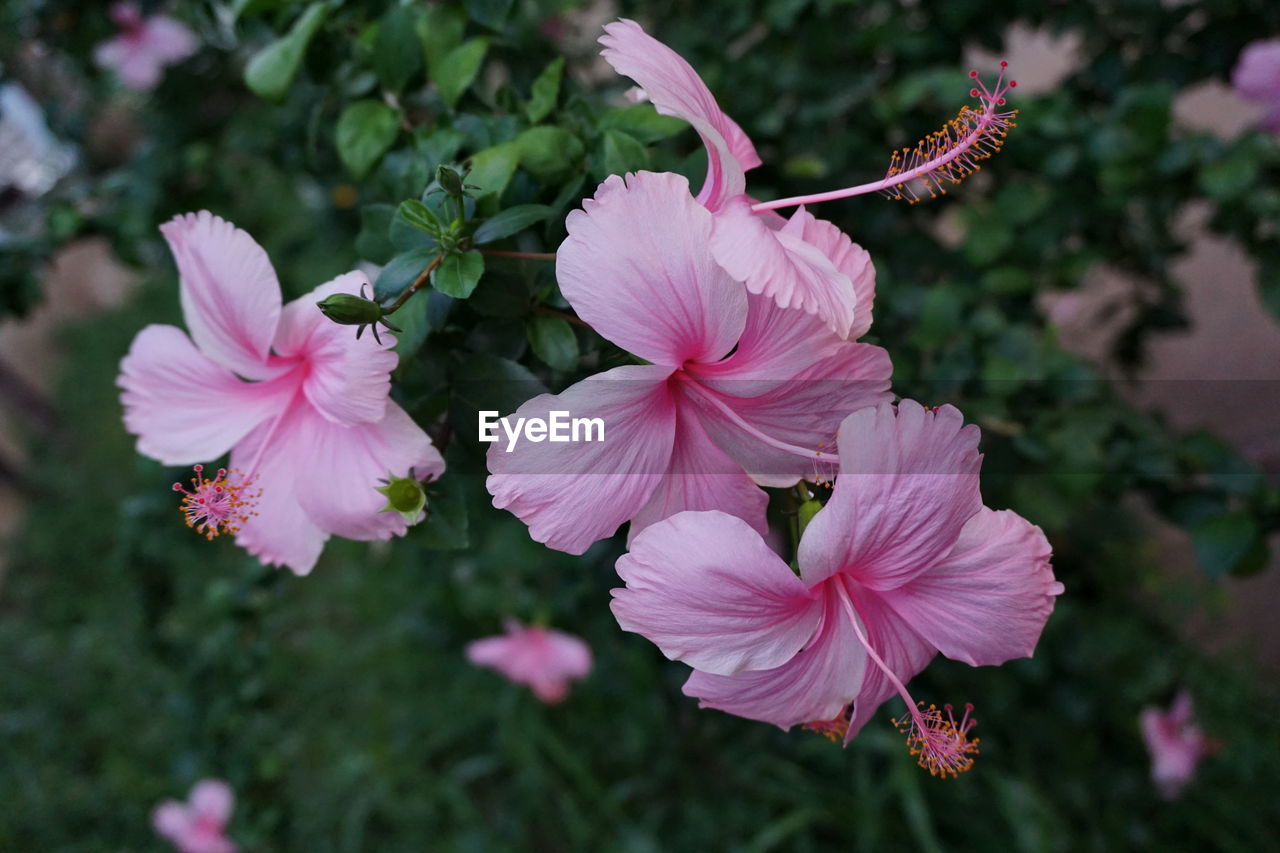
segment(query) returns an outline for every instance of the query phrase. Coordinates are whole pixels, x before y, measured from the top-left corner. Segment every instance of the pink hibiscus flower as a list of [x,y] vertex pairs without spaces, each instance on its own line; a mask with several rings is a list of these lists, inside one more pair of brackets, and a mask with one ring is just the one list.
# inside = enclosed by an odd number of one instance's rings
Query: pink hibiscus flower
[[[602,418],[604,441],[491,446],[487,486],[497,507],[506,508],[525,521],[534,540],[576,555],[630,519],[632,532],[681,510],[718,509],[743,518],[763,534],[767,497],[755,484],[789,485],[831,456],[818,448],[832,444],[839,422],[849,411],[888,399],[889,358],[881,348],[842,340],[805,312],[780,308],[770,299],[749,294],[716,264],[708,248],[712,215],[689,195],[687,180],[675,174],[642,173],[610,177],[567,223],[569,235],[557,252],[557,275],[565,298],[598,333],[649,363],[600,372],[556,395],[542,395],[523,404],[512,418],[547,418],[551,411],[566,411],[576,418]],[[845,240],[842,250],[851,260],[858,254]]]
[[548,704],[558,703],[565,698],[571,681],[585,678],[591,670],[592,660],[590,649],[584,641],[566,633],[537,626],[526,627],[511,619],[505,626],[506,634],[474,641],[466,647],[466,659],[474,665],[495,669],[512,682],[530,687],[539,699]]
[[1260,122],[1264,128],[1280,134],[1280,38],[1253,42],[1242,51],[1234,70],[1232,79],[1234,87],[1240,95],[1263,106],[1266,110]]
[[904,685],[938,653],[974,665],[993,665],[1032,653],[1062,585],[1053,580],[1049,546],[1040,529],[1014,513],[984,508],[979,492],[978,430],[949,405],[932,412],[911,401],[855,411],[839,427],[840,470],[830,502],[811,520],[798,547],[799,577],[743,521],[718,512],[684,512],[644,530],[616,566],[626,588],[614,589],[612,607],[621,628],[647,636],[668,657],[694,667],[683,691],[708,707],[787,728],[800,723],[848,743],[881,703],[897,691],[909,710],[898,723],[921,764],[936,774],[952,775],[969,768],[977,746],[967,738],[973,723],[967,710],[958,721],[949,710],[916,705]]
[[310,572],[330,534],[363,540],[384,539],[405,533],[407,522],[399,513],[379,513],[386,500],[377,490],[388,472],[435,478],[444,471],[444,462],[424,432],[388,396],[396,355],[368,336],[358,341],[349,329],[327,321],[315,303],[333,293],[357,293],[369,283],[363,272],[346,273],[283,307],[279,282],[264,250],[246,232],[207,212],[180,216],[161,227],[178,264],[182,309],[191,337],[175,326],[149,325],[135,337],[118,379],[127,430],[138,437],[138,452],[167,464],[189,464],[231,453],[231,474],[223,469],[210,481],[200,468],[182,502],[190,525],[211,538],[221,532],[235,532],[237,542],[267,564],[286,565],[299,575]]
[[[1016,113],[997,111],[1008,88],[1001,79],[991,91],[978,81],[971,94],[982,99],[981,109],[964,108],[956,119],[915,147],[894,155],[885,180],[822,194],[758,203],[745,194],[745,172],[762,164],[755,148],[740,126],[725,114],[695,70],[682,57],[646,33],[636,22],[624,19],[605,26],[602,56],[620,73],[637,82],[660,113],[681,118],[693,125],[706,146],[708,161],[707,175],[697,200],[716,216],[710,247],[717,262],[751,292],[773,298],[780,307],[796,307],[818,316],[843,338],[855,339],[866,332],[871,322],[874,270],[870,264],[848,264],[842,254],[851,243],[833,224],[813,218],[802,205],[874,192],[912,200],[918,199],[917,182],[931,195],[944,191],[943,182],[956,183],[975,169],[976,162],[997,150]],[[799,206],[789,220],[772,211]]]
[[171,800],[162,801],[153,811],[151,817],[153,827],[158,834],[172,842],[179,853],[237,853],[237,845],[225,836],[225,830],[233,809],[234,795],[227,783],[217,780],[202,780],[193,787],[186,804]]
[[132,1],[112,4],[109,15],[121,31],[117,36],[96,46],[93,59],[100,66],[114,71],[126,87],[141,91],[149,91],[159,83],[165,66],[180,62],[194,53],[197,47],[197,39],[185,25],[166,15],[157,15],[144,19],[138,5]]
[[1191,694],[1185,689],[1178,693],[1167,713],[1155,707],[1143,708],[1139,718],[1142,735],[1152,761],[1152,778],[1161,796],[1169,801],[1178,798],[1192,778],[1201,759],[1217,750],[1217,742],[1205,736],[1195,722]]

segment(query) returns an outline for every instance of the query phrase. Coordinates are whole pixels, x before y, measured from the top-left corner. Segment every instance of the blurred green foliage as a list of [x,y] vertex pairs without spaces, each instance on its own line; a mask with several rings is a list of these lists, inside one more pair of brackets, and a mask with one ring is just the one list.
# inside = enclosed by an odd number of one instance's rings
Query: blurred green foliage
[[[1184,86],[1225,77],[1244,43],[1280,28],[1280,9],[1262,0],[1220,0],[1172,7],[1144,2],[902,4],[888,0],[660,0],[620,5],[688,58],[759,147],[766,165],[748,176],[757,197],[821,190],[878,177],[891,150],[938,126],[965,102],[964,45],[996,48],[1010,20],[1080,35],[1083,66],[1049,94],[1017,98],[1019,126],[984,175],[932,205],[908,207],[866,197],[820,207],[873,254],[879,275],[874,338],[894,356],[896,391],[932,404],[953,402],[984,429],[986,502],[1016,509],[1047,528],[1066,589],[1035,659],[988,671],[938,661],[920,679],[920,696],[977,703],[985,752],[972,774],[944,784],[914,768],[890,726],[870,725],[849,750],[696,708],[678,692],[683,672],[640,638],[619,632],[606,606],[618,541],[573,559],[532,544],[520,522],[489,507],[472,429],[477,408],[503,409],[626,358],[596,335],[547,312],[565,309],[550,263],[477,254],[476,248],[550,253],[564,236],[563,217],[608,174],[640,168],[677,170],[700,182],[705,159],[685,125],[617,97],[631,82],[593,72],[595,21],[580,39],[577,4],[549,0],[172,2],[168,8],[198,30],[205,47],[146,98],[123,94],[87,58],[112,28],[99,7],[63,0],[9,0],[0,7],[0,56],[46,106],[55,133],[84,144],[85,164],[49,196],[5,213],[17,237],[0,258],[0,312],[29,305],[36,259],[72,236],[105,234],[123,259],[149,272],[137,305],[68,332],[69,377],[59,398],[68,430],[40,440],[31,478],[40,486],[0,599],[6,665],[0,688],[0,850],[160,849],[145,821],[150,804],[209,774],[227,777],[242,797],[231,831],[247,850],[536,850],[1259,849],[1280,830],[1267,785],[1280,758],[1273,690],[1260,685],[1245,660],[1206,656],[1133,604],[1139,589],[1157,583],[1144,542],[1118,507],[1137,492],[1192,535],[1204,572],[1216,577],[1262,568],[1266,534],[1280,527],[1280,491],[1216,437],[1172,434],[1157,419],[1122,404],[1091,367],[1063,350],[1034,300],[1042,292],[1073,289],[1097,263],[1142,278],[1115,358],[1136,367],[1149,337],[1187,322],[1170,266],[1184,248],[1171,224],[1190,201],[1210,202],[1212,228],[1237,240],[1258,260],[1265,302],[1277,306],[1280,147],[1257,132],[1227,142],[1175,126],[1170,102]],[[434,488],[431,519],[388,548],[334,542],[311,578],[265,571],[226,542],[208,545],[178,524],[167,483],[180,474],[136,457],[119,423],[114,367],[144,321],[177,319],[174,276],[155,226],[175,213],[205,207],[239,224],[266,246],[290,296],[366,261],[383,264],[375,297],[389,304],[442,254],[429,285],[398,310],[396,395],[447,452],[451,470]],[[462,662],[461,646],[511,617],[546,620],[589,639],[597,672],[556,709]],[[1191,684],[1208,730],[1227,744],[1178,807],[1156,800],[1137,733],[1138,707],[1166,701],[1179,683]],[[964,227],[958,247],[938,237],[939,216]],[[438,167],[454,168],[473,189],[460,198]]]

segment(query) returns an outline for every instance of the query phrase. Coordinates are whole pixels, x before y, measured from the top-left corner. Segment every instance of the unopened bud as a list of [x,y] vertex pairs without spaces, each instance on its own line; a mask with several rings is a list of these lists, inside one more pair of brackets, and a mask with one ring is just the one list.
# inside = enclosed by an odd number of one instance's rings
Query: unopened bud
[[419,480],[413,477],[397,477],[389,473],[385,486],[377,487],[377,491],[387,497],[387,504],[379,512],[398,512],[410,525],[420,520],[427,501],[426,494]]
[[369,298],[343,293],[334,293],[317,303],[322,313],[333,322],[344,325],[367,325],[375,323],[382,318],[383,310],[379,304]]
[[437,172],[437,179],[440,186],[448,195],[457,196],[462,195],[464,189],[463,180],[456,170],[446,165],[439,165]]

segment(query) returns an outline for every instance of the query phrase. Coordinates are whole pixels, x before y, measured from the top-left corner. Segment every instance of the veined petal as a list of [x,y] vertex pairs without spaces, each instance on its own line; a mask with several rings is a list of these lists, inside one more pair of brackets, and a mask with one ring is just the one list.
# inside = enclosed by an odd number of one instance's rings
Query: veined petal
[[205,210],[195,214],[180,215],[159,228],[171,247],[179,271],[181,302],[186,323],[197,346],[205,355],[245,378],[258,379],[271,375],[266,363],[280,317],[282,298],[277,276],[264,250],[245,232]]
[[292,394],[292,378],[260,383],[245,382],[201,353],[182,330],[168,325],[150,325],[138,333],[121,365],[121,373],[116,382],[122,390],[125,429],[138,437],[138,452],[169,465],[188,464],[215,459],[223,455],[260,423],[283,409]]
[[595,197],[567,216],[566,225],[569,235],[557,252],[556,270],[562,292],[582,319],[615,344],[652,363],[678,367],[688,360],[713,361],[727,354],[738,341],[747,313],[745,292],[715,262],[707,248],[712,216],[689,195],[686,179],[672,173],[639,172],[626,177],[611,176],[597,189]]
[[670,467],[667,474],[655,488],[649,500],[631,521],[628,536],[628,545],[639,532],[651,524],[684,511],[719,510],[742,519],[763,537],[768,531],[766,516],[768,496],[743,470],[741,466],[716,446],[688,405],[679,405],[677,409],[677,424]]
[[612,610],[621,628],[647,637],[671,660],[681,660],[700,671],[727,676],[746,670],[768,670],[782,665],[795,656],[813,636],[823,609],[820,601],[745,521],[723,512],[683,512],[648,527],[634,539],[630,552],[620,557],[615,568],[626,586],[612,590]]
[[901,586],[934,564],[953,549],[966,522],[980,510],[978,432],[975,426],[964,426],[961,413],[949,405],[930,412],[913,401],[903,400],[896,409],[888,404],[856,412],[844,420],[838,432],[840,467],[831,500],[812,520],[799,547],[799,566],[806,583],[817,583],[842,570],[870,589],[885,590]]
[[655,365],[619,367],[579,382],[557,395],[540,395],[525,403],[508,420],[514,430],[521,430],[517,420],[536,417],[549,421],[551,411],[570,413],[573,418],[600,418],[604,425],[604,441],[559,442],[519,440],[508,453],[508,439],[500,426],[497,431],[498,439],[486,454],[490,475],[485,483],[496,507],[509,510],[528,525],[531,538],[558,550],[581,555],[593,542],[612,535],[622,523],[637,515],[669,468],[675,429],[675,405],[667,385],[671,369]]
[[[715,259],[735,280],[743,282],[749,292],[771,297],[781,308],[795,308],[817,316],[842,338],[851,338],[857,313],[857,295],[853,282],[822,249],[807,242],[804,236],[807,224],[817,221],[801,208],[780,230],[771,229],[766,221],[752,212],[750,198],[739,196],[727,201],[716,213],[710,244]],[[849,258],[840,257],[852,269]]]
[[1041,529],[1012,512],[983,509],[965,524],[955,545],[943,559],[903,585],[881,594],[887,604],[946,656],[973,665],[997,665],[1014,658],[1031,656],[1054,605],[1054,597],[1064,589],[1054,578],[1049,561],[1052,550]]
[[357,340],[354,328],[329,322],[316,304],[332,293],[359,294],[368,281],[364,272],[354,271],[340,276],[284,306],[273,349],[283,358],[304,361],[308,367],[303,389],[309,402],[325,417],[337,424],[348,426],[379,421],[387,409],[390,390],[390,373],[397,365],[397,356],[391,350],[395,342],[394,336],[380,331],[383,341],[380,345],[368,330]]
[[728,676],[711,674],[695,670],[682,688],[685,695],[698,698],[700,707],[716,709],[750,719],[771,723],[785,729],[797,724],[832,719],[844,710],[856,695],[868,665],[866,655],[836,596],[824,590],[822,621],[809,646],[787,662],[773,669],[743,672]]
[[407,477],[411,467],[416,478],[437,478],[445,471],[445,462],[427,435],[398,404],[388,401],[384,417],[379,421],[348,427],[332,422],[314,411],[306,414],[294,439],[309,448],[311,462],[299,471],[299,500],[310,521],[325,533],[360,540],[384,540],[406,533],[407,520],[397,512],[380,512],[387,498],[375,490],[389,474]]
[[760,165],[760,160],[752,143],[740,126],[723,112],[698,74],[680,55],[649,35],[634,21],[623,19],[605,26],[605,35],[598,40],[605,48],[601,54],[619,74],[629,77],[642,87],[659,113],[674,116],[690,122],[702,138],[708,153],[708,174],[698,200],[714,212],[724,200],[742,193],[745,188],[744,172]]
[[870,330],[875,292],[875,268],[869,253],[831,222],[815,218],[802,206],[796,212],[783,231],[796,234],[806,243],[818,249],[829,258],[838,271],[849,277],[853,285],[854,297],[854,306],[851,324],[845,337],[851,340],[859,338]]

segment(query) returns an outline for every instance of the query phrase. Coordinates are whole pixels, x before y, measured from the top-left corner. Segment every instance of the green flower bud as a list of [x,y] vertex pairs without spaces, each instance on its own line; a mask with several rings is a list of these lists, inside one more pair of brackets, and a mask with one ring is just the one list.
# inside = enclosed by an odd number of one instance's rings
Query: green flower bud
[[419,480],[412,477],[397,477],[389,472],[385,487],[377,487],[377,491],[387,497],[387,504],[379,512],[398,512],[410,525],[420,520],[427,501],[426,494]]
[[382,318],[383,310],[379,304],[367,298],[350,294],[336,293],[328,296],[317,304],[323,314],[333,322],[344,325],[367,325],[377,322]]
[[799,529],[802,534],[815,515],[823,508],[823,504],[819,501],[812,498],[801,503],[799,510]]
[[457,196],[462,195],[464,189],[463,180],[456,170],[446,165],[439,165],[437,173],[437,179],[440,186],[448,195]]

